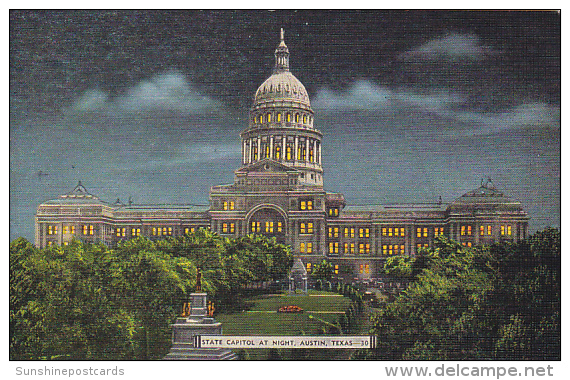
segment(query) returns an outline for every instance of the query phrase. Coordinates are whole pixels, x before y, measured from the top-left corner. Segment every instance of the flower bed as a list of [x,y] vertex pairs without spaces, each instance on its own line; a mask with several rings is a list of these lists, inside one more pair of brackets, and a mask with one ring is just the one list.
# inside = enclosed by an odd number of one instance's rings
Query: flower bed
[[279,308],[278,312],[283,313],[299,313],[303,312],[303,309],[295,305],[287,305],[289,306],[284,306],[280,308]]

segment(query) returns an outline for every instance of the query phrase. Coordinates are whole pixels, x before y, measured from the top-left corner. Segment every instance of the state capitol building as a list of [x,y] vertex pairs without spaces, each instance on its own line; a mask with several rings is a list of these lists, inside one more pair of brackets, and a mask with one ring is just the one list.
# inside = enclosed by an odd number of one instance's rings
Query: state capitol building
[[276,49],[273,73],[257,90],[249,114],[249,125],[241,134],[241,167],[235,170],[233,184],[214,186],[210,189],[209,206],[169,205],[151,205],[108,203],[89,193],[81,182],[70,192],[38,206],[35,223],[35,244],[41,248],[55,244],[64,245],[77,238],[85,242],[103,242],[111,247],[122,240],[143,236],[155,239],[192,233],[200,228],[210,229],[222,236],[231,237],[258,234],[275,237],[277,241],[289,245],[295,257],[300,257],[308,271],[324,258],[332,262],[339,277],[363,279],[377,277],[386,257],[393,255],[416,255],[421,248],[432,246],[435,236],[444,235],[466,246],[486,244],[501,240],[519,241],[527,237],[528,216],[518,201],[512,200],[496,189],[490,180],[448,204],[401,204],[354,206],[347,205],[343,194],[326,191],[323,186],[322,149],[322,133],[315,128],[314,115],[306,88],[289,70],[289,52],[281,31],[281,40]]

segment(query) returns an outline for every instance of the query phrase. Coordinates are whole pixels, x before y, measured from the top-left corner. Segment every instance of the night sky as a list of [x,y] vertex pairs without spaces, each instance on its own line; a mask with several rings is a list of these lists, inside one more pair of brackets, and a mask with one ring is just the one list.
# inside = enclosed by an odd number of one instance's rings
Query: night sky
[[560,15],[556,12],[489,12],[389,11],[10,11],[10,240],[20,236],[34,241],[34,212],[40,203],[72,190],[80,179],[91,193],[109,202],[131,198],[137,203],[182,203],[207,204],[209,187],[230,182],[241,161],[239,132],[247,127],[247,114],[257,87],[271,74],[281,26],[290,52],[291,71],[307,87],[315,115],[315,126],[324,133],[323,154],[326,190],[344,193],[349,204],[378,204],[404,202],[449,202],[480,185],[482,177],[490,177],[498,188],[521,202],[531,217],[530,231],[560,225]]

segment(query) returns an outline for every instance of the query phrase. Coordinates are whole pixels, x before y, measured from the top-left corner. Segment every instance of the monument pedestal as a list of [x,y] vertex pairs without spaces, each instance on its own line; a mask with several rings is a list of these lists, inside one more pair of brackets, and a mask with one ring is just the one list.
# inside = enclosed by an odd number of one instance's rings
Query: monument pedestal
[[221,335],[222,331],[221,323],[215,321],[214,318],[207,317],[207,293],[192,293],[190,296],[190,312],[188,317],[177,318],[176,322],[172,326],[172,338],[173,344],[169,353],[165,356],[163,360],[236,360],[237,356],[232,351],[225,349],[219,349],[199,348],[195,347],[195,337],[198,335]]

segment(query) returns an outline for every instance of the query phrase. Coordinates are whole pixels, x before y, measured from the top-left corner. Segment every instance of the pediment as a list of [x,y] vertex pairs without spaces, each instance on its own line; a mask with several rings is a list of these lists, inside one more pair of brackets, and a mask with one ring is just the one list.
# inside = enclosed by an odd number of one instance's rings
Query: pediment
[[237,170],[236,173],[285,173],[298,172],[298,170],[294,168],[284,165],[279,162],[269,159],[265,159],[258,162],[243,167]]

